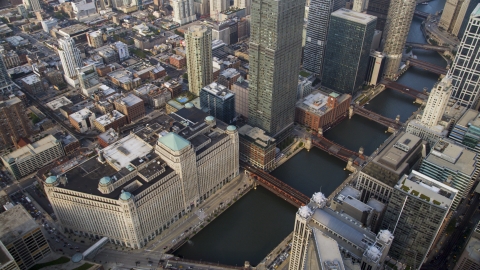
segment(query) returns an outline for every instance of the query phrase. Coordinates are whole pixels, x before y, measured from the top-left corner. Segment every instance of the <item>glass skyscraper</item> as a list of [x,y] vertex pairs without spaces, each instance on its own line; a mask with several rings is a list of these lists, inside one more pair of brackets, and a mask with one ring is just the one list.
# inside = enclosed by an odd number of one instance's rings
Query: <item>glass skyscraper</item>
[[480,62],[477,60],[480,59],[480,3],[474,10],[470,16],[469,21],[451,68],[448,73],[448,75],[452,76],[452,98],[459,102],[461,105],[478,109],[480,94]]
[[234,121],[235,115],[235,95],[224,86],[214,82],[207,86],[203,87],[200,93],[200,105],[203,110],[207,113],[224,122],[230,124]]
[[325,54],[324,67],[322,78],[322,85],[338,92],[351,94],[360,89],[364,82],[367,69],[371,46],[376,24],[376,17],[346,9],[339,9],[331,14],[331,18],[329,27],[326,50]]
[[271,136],[281,139],[290,132],[293,126],[295,109],[296,93],[298,81],[298,75],[301,58],[302,44],[302,33],[304,21],[305,0],[253,0],[251,8],[251,33],[249,53],[250,60],[249,81],[249,124],[264,130]]
[[308,19],[308,23],[306,31],[306,41],[304,49],[303,68],[318,75],[322,75],[323,60],[327,38],[328,26],[330,19],[330,14],[340,8],[342,3],[344,8],[345,4],[345,1],[333,0],[311,0],[309,8]]

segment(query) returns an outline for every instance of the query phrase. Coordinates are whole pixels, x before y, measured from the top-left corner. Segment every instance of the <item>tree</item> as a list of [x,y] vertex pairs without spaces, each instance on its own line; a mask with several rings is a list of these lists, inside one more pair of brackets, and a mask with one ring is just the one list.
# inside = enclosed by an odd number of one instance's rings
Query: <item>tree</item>
[[183,79],[188,80],[188,73],[184,73],[182,76]]

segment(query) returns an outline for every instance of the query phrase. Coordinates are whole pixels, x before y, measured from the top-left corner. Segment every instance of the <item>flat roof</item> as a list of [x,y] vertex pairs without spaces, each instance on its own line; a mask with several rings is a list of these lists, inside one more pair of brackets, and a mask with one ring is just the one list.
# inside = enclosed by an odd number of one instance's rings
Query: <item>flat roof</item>
[[331,16],[341,18],[358,23],[366,25],[371,22],[376,20],[378,18],[375,16],[369,15],[365,13],[361,13],[351,10],[343,8],[340,9],[332,13]]
[[215,82],[212,83],[202,88],[202,90],[207,92],[223,100],[225,100],[230,98],[234,96],[234,94],[226,87],[222,85]]
[[94,120],[100,124],[100,125],[105,126],[123,117],[125,117],[126,116],[116,110],[114,110],[110,113],[108,113],[99,117]]
[[[338,213],[329,208],[317,208],[314,213],[312,217],[313,219],[321,224],[325,225],[330,230],[334,232],[338,235],[336,236],[322,228],[318,227],[314,225],[314,227],[318,229],[328,236],[334,239],[339,239],[338,236],[343,237],[360,248],[364,249],[375,242],[376,236],[374,233],[364,228],[360,227],[360,222],[354,223],[355,221],[350,220],[344,215]],[[346,243],[343,247],[360,257],[363,255],[363,251],[354,248]]]
[[54,136],[49,134],[49,135],[33,143],[29,144],[14,151],[2,157],[2,158],[8,162],[8,160],[12,159],[16,159],[21,160],[30,156],[35,155],[47,149],[49,149],[57,145],[57,140]]
[[418,146],[422,141],[422,139],[414,135],[407,133],[403,132],[403,134],[400,134],[397,138],[393,140],[374,158],[373,162],[380,164],[389,169],[397,173],[397,174],[404,170],[404,168],[409,164],[405,162],[407,158]]
[[265,131],[257,127],[253,127],[247,124],[238,129],[238,131],[239,135],[244,136],[249,138],[256,143],[263,147],[267,147],[270,143],[274,143],[275,139],[265,134]]
[[476,153],[462,146],[455,144],[452,140],[442,139],[437,142],[430,153],[426,158],[426,160],[438,166],[444,167],[454,171],[457,171],[469,176],[472,176],[476,169],[477,157]]
[[395,186],[396,190],[401,190],[409,194],[414,197],[417,197],[433,205],[437,205],[439,207],[448,208],[452,205],[453,200],[458,192],[459,191],[416,171],[412,171],[409,176],[404,175],[398,182]]
[[39,226],[20,203],[9,210],[4,212],[0,214],[0,240],[6,245],[10,244],[13,241],[18,237],[23,235],[39,227]]
[[90,28],[87,26],[80,24],[75,24],[61,29],[58,31],[62,34],[70,35],[71,36],[75,34],[88,31]]
[[31,85],[35,83],[41,82],[40,78],[39,76],[35,74],[31,74],[31,75],[25,77],[21,79],[22,81],[23,82],[29,85]]
[[141,139],[134,134],[129,134],[129,135],[119,140],[113,144],[108,146],[103,149],[104,156],[106,160],[113,164],[118,168],[123,168],[127,166],[131,161],[137,158],[145,156],[153,150],[153,147],[146,142]]
[[119,138],[119,134],[112,128],[111,128],[105,132],[102,133],[98,135],[102,140],[110,144],[115,141]]
[[480,127],[480,113],[477,111],[472,109],[468,109],[463,115],[457,122],[457,123],[455,124],[463,127],[468,127],[470,123],[471,124],[475,126]]
[[84,108],[76,112],[69,115],[70,119],[71,118],[78,123],[79,123],[86,119],[91,117],[93,115],[95,118],[95,114],[87,108]]
[[296,103],[296,107],[300,108],[321,116],[331,110],[331,108],[327,107],[327,102],[330,96],[336,98],[340,104],[351,96],[347,94],[338,94],[334,92],[328,94],[319,90],[315,90],[309,95],[301,99]]
[[129,94],[125,96],[120,100],[126,103],[124,104],[129,107],[139,103],[143,103],[143,100],[135,95],[133,94]]
[[0,107],[6,106],[7,107],[8,107],[15,104],[22,102],[19,98],[15,96],[16,97],[11,98],[7,100],[4,100],[0,101]]
[[73,103],[67,97],[63,96],[61,96],[61,97],[47,103],[46,106],[50,108],[50,109],[54,111],[58,109],[63,106],[72,105]]
[[329,264],[337,266],[336,268],[331,268],[329,269],[343,270],[346,268],[343,264],[343,259],[340,252],[337,241],[329,237],[322,232],[316,228],[313,228],[312,230],[314,238],[314,242],[316,247],[317,255],[322,265],[325,264]]

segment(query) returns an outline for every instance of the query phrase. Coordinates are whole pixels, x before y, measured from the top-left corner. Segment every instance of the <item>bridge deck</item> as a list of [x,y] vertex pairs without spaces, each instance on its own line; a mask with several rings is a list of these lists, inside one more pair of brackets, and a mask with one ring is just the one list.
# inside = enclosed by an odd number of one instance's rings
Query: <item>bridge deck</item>
[[360,165],[364,164],[365,160],[365,156],[361,155],[331,141],[322,136],[318,137],[312,137],[312,144],[318,148],[327,152],[337,157],[346,162],[351,158],[352,158],[355,165]]
[[307,204],[311,199],[299,191],[288,185],[282,181],[273,176],[266,172],[261,170],[242,162],[242,166],[249,171],[250,175],[254,177],[258,182],[258,183],[277,195],[278,196],[285,199],[292,204],[297,207]]
[[408,65],[424,69],[424,70],[429,71],[436,74],[441,75],[446,75],[447,73],[447,69],[430,63],[416,59],[410,58],[408,60]]
[[408,42],[404,45],[409,46],[414,48],[418,48],[428,50],[432,50],[441,52],[450,51],[450,48],[445,46],[439,46],[427,44],[419,43],[417,43]]
[[402,127],[402,123],[396,121],[396,120],[388,118],[376,113],[361,107],[357,105],[354,106],[354,111],[355,113],[368,119],[378,123],[384,126],[395,129],[396,130],[400,129]]
[[408,95],[413,97],[414,98],[425,100],[427,99],[427,95],[424,93],[420,91],[406,86],[388,79],[384,79],[379,83],[385,85],[386,88],[392,89]]

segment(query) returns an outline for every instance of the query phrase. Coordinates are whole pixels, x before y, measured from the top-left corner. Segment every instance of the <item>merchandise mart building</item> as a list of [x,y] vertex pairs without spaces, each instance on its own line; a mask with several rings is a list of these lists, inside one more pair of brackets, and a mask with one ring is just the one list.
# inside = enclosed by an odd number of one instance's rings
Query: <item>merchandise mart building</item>
[[160,132],[159,138],[154,145],[150,145],[133,133],[105,148],[99,151],[98,157],[92,158],[61,175],[48,177],[44,183],[46,193],[64,230],[72,232],[76,232],[93,237],[108,237],[111,242],[133,248],[141,248],[149,241],[214,193],[239,174],[239,140],[236,128],[215,120],[196,108],[185,108],[170,115],[175,121],[169,129]]

